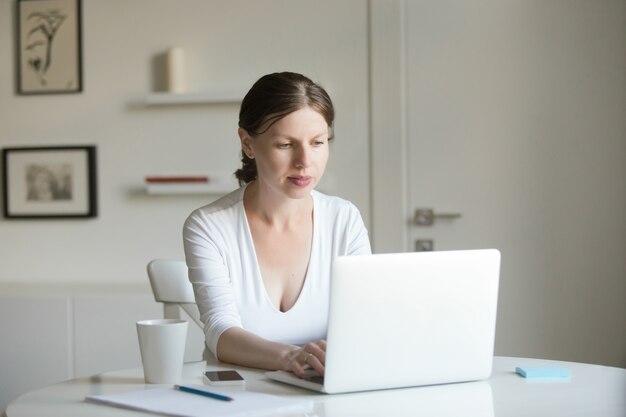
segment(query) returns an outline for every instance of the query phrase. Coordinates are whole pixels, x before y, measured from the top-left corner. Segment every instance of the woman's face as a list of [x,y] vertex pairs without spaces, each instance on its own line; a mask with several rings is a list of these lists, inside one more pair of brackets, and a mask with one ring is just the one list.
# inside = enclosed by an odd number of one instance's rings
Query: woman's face
[[244,129],[239,130],[243,151],[250,157],[255,159],[258,173],[257,181],[261,187],[292,198],[301,198],[307,196],[320,180],[325,170],[329,155],[329,127],[321,114],[309,107],[305,107],[289,114],[276,122],[265,132],[254,137],[250,137]]

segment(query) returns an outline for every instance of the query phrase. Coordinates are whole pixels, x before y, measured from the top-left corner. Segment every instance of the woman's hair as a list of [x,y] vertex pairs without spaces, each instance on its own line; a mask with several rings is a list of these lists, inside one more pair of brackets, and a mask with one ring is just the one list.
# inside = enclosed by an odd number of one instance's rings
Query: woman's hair
[[[254,136],[264,133],[276,122],[289,114],[302,108],[309,107],[322,115],[331,130],[334,119],[334,109],[331,99],[325,90],[320,86],[301,74],[289,72],[282,72],[265,75],[255,82],[242,101],[239,116],[239,127],[245,129],[250,136]],[[255,160],[250,158],[242,151],[241,157],[242,167],[236,171],[235,175],[241,186],[252,181],[257,178],[257,169]]]

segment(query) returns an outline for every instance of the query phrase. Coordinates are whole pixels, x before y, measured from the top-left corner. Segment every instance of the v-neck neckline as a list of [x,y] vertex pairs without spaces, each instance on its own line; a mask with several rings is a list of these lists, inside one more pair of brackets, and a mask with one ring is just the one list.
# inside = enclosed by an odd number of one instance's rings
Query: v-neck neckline
[[247,183],[242,189],[240,201],[248,242],[254,256],[254,263],[255,267],[254,276],[258,286],[263,289],[265,302],[269,304],[276,313],[281,314],[287,314],[293,311],[299,304],[309,285],[309,280],[312,262],[317,253],[316,249],[317,229],[316,209],[317,201],[312,190],[310,194],[312,202],[312,224],[311,247],[304,280],[302,287],[294,304],[288,310],[283,311],[272,302],[264,282],[250,226],[245,208],[244,199],[245,190],[247,187]]

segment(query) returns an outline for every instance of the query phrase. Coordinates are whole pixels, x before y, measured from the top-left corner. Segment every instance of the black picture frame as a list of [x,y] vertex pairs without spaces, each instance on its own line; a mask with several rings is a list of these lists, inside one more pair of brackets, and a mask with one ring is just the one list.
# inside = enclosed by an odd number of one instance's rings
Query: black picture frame
[[8,219],[91,218],[97,216],[96,151],[96,146],[51,146],[47,147],[26,147],[4,148],[2,152],[3,174],[3,200],[4,216]]
[[82,27],[81,0],[18,0],[17,5],[17,93],[22,95],[78,93],[83,90],[82,57]]

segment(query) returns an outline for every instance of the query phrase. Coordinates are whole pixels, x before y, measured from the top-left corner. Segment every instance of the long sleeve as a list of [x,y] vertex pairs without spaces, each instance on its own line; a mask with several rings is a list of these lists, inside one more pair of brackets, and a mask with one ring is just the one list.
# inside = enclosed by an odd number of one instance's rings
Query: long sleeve
[[204,330],[206,345],[215,356],[219,338],[224,331],[232,327],[243,327],[237,304],[236,288],[233,284],[233,275],[243,275],[245,266],[250,264],[249,258],[253,255],[240,244],[242,237],[241,217],[239,201],[243,195],[243,190],[239,189],[210,205],[194,211],[186,220],[183,229],[183,242],[189,275],[189,279],[192,283],[201,321],[204,323]]
[[224,331],[232,327],[242,327],[241,319],[238,311],[233,287],[231,282],[226,253],[230,245],[225,245],[222,236],[210,227],[211,222],[204,219],[201,212],[195,212],[186,220],[183,231],[183,237],[186,260],[189,271],[189,278],[193,286],[201,320],[204,324],[204,331],[208,347],[215,356],[219,337]]

